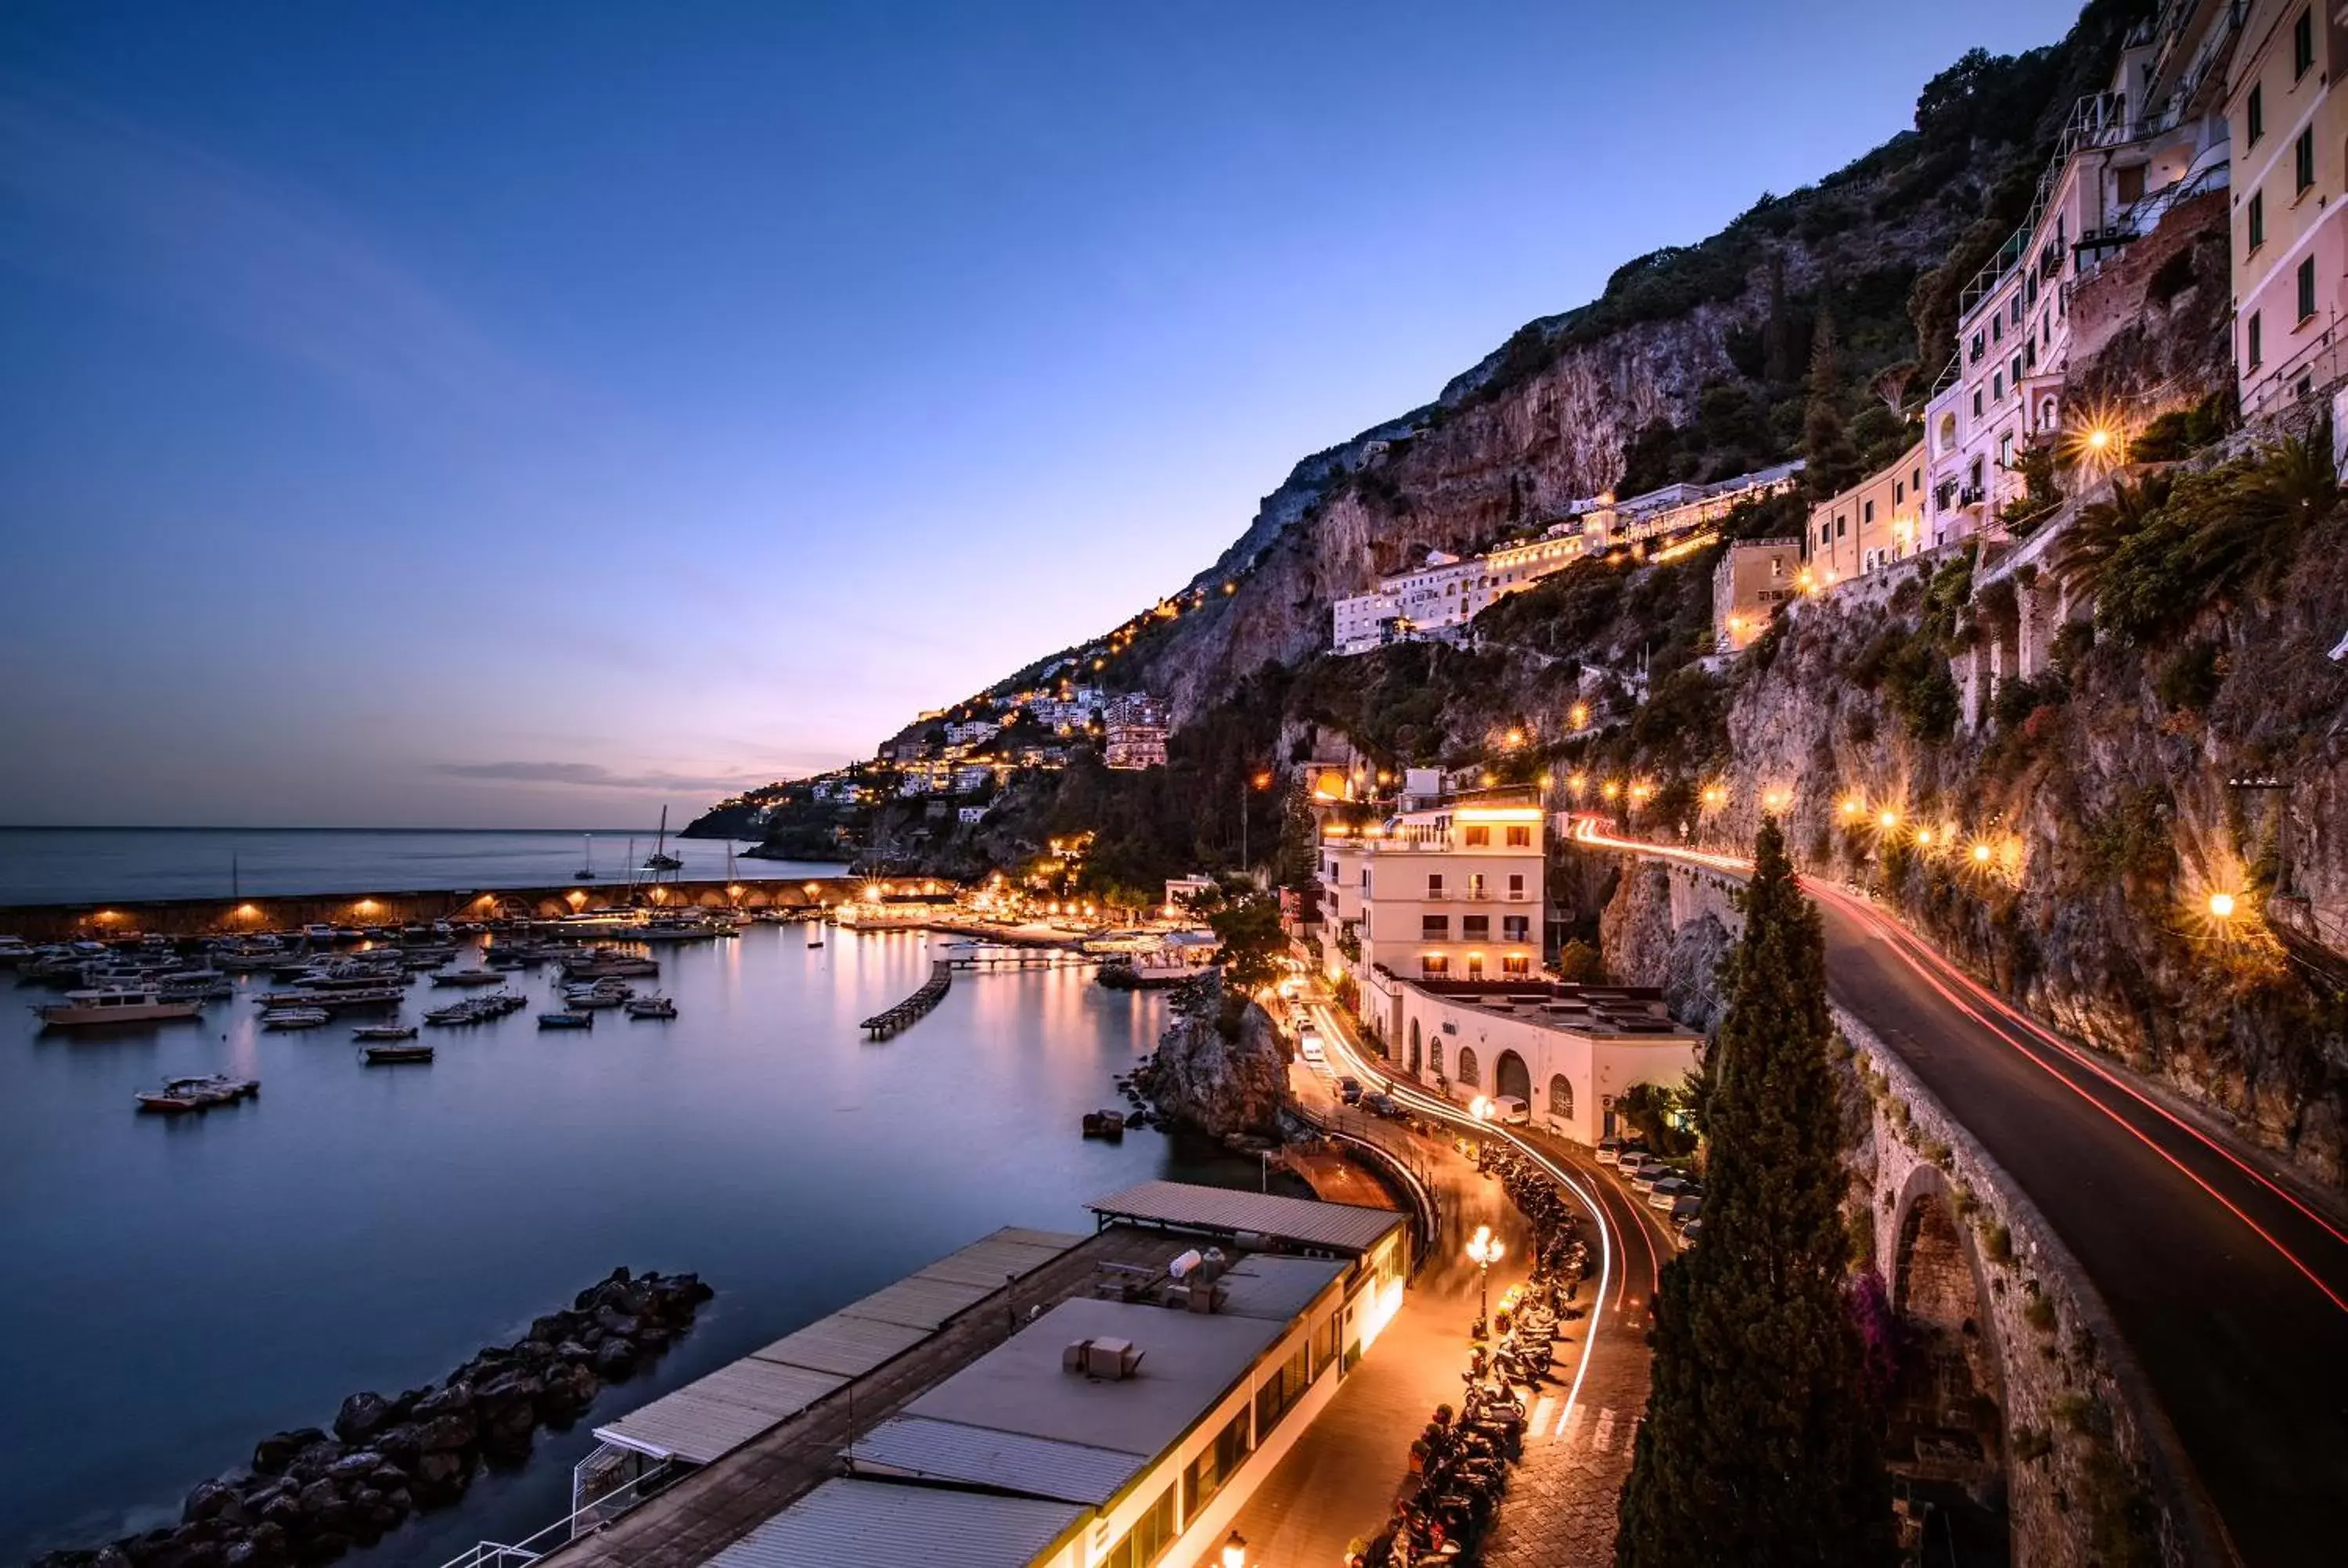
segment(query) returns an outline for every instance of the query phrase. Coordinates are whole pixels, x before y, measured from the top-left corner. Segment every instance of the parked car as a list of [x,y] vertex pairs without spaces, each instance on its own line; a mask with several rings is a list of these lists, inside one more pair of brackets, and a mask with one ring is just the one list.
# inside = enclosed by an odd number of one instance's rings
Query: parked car
[[1359,1104],[1364,1093],[1364,1087],[1359,1080],[1350,1075],[1339,1077],[1338,1087],[1342,1100],[1348,1104]]
[[1306,1061],[1318,1065],[1325,1060],[1321,1041],[1317,1032],[1308,1030],[1301,1033],[1299,1039],[1300,1052]]
[[1643,1194],[1651,1194],[1658,1183],[1672,1176],[1671,1169],[1657,1159],[1643,1163],[1630,1180],[1634,1191]]
[[1702,1207],[1703,1198],[1701,1193],[1688,1192],[1678,1195],[1672,1203],[1669,1216],[1673,1224],[1684,1228],[1696,1222]]
[[1649,1162],[1654,1158],[1644,1151],[1632,1148],[1624,1148],[1619,1153],[1617,1163],[1619,1173],[1625,1181],[1630,1181]]
[[1521,1125],[1529,1122],[1529,1109],[1525,1100],[1517,1096],[1502,1095],[1492,1099],[1492,1119],[1504,1124]]
[[1622,1151],[1623,1140],[1614,1137],[1607,1137],[1600,1141],[1595,1149],[1595,1161],[1601,1164],[1618,1164]]
[[1693,1246],[1699,1238],[1702,1222],[1698,1219],[1692,1219],[1679,1229],[1681,1244],[1684,1247]]
[[1650,1207],[1669,1213],[1676,1199],[1688,1192],[1689,1184],[1684,1178],[1677,1176],[1665,1176],[1654,1184],[1648,1195],[1647,1201]]

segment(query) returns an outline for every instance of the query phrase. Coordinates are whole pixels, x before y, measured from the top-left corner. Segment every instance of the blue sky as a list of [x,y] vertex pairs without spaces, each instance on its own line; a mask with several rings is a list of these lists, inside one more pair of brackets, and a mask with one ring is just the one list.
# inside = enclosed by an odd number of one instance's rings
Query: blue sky
[[1838,0],[1787,5],[146,5],[16,0],[0,20],[0,823],[605,826],[854,757],[908,718],[1122,618],[1209,563],[1298,457],[1421,402],[1526,320],[1586,301],[1623,259],[1709,233],[1760,194],[1811,181],[1905,126],[1921,81],[1973,44],[2010,51],[2058,36],[2070,7],[1999,0],[1957,9]]

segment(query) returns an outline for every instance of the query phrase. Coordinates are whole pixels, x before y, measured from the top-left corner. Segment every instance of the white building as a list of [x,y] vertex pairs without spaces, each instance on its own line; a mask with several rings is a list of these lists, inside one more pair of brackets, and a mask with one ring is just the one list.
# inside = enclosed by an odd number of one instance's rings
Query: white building
[[1676,483],[1620,501],[1603,496],[1581,518],[1585,552],[1596,556],[1616,546],[1653,540],[1669,541],[1717,525],[1737,506],[1789,491],[1798,484],[1805,464],[1797,460],[1709,484]]
[[1451,641],[1476,615],[1509,594],[1520,591],[1582,557],[1583,540],[1561,524],[1539,538],[1509,545],[1466,560],[1441,551],[1430,551],[1420,569],[1383,578],[1374,590],[1337,600],[1333,607],[1334,650],[1340,655],[1357,654],[1396,641],[1434,639]]
[[2216,0],[2173,0],[2125,46],[2109,89],[2080,99],[2035,191],[2029,217],[1961,293],[1957,355],[1934,386],[1926,407],[1929,507],[1922,541],[1936,546],[1982,530],[2024,488],[2015,458],[2028,445],[2055,438],[2065,419],[2064,389],[2071,343],[2071,302],[2078,287],[2184,199],[2227,185],[2230,149],[2224,107],[2226,69],[2241,21],[2240,7]]
[[1502,790],[1407,812],[1356,833],[1335,822],[1323,826],[1321,851],[1322,918],[1358,974],[1374,969],[1410,978],[1531,978],[1542,968],[1546,818],[1531,791]]
[[1165,703],[1145,692],[1120,697],[1109,704],[1105,714],[1106,742],[1104,762],[1111,769],[1136,770],[1165,765],[1169,728]]

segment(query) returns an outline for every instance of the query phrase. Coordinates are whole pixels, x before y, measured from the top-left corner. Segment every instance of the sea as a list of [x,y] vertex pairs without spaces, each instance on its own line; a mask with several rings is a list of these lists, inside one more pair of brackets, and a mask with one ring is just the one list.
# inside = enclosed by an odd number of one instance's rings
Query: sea
[[[428,1066],[363,1067],[346,1023],[301,1034],[259,1030],[256,974],[196,1020],[98,1033],[44,1031],[29,1007],[46,993],[1,979],[0,1156],[0,1562],[173,1522],[190,1486],[248,1460],[256,1439],[282,1429],[328,1423],[346,1393],[402,1390],[437,1380],[484,1345],[507,1342],[614,1266],[698,1271],[718,1294],[653,1372],[608,1389],[571,1431],[542,1434],[526,1467],[481,1478],[460,1506],[415,1520],[347,1563],[438,1565],[483,1540],[514,1542],[569,1511],[571,1466],[593,1446],[590,1430],[1006,1224],[1088,1233],[1087,1199],[1157,1176],[1256,1187],[1258,1162],[1143,1130],[1114,1144],[1080,1139],[1082,1112],[1119,1102],[1110,1080],[1157,1042],[1163,1000],[1099,987],[1082,970],[961,975],[936,1010],[885,1043],[869,1043],[856,1023],[916,989],[950,938],[757,925],[735,938],[662,948],[657,985],[679,1006],[671,1023],[602,1014],[592,1031],[539,1031],[531,1010],[477,1028],[426,1030],[439,1054]],[[168,1077],[218,1071],[260,1078],[259,1099],[178,1119],[138,1114],[132,1096]],[[315,862],[386,869],[448,853],[397,835],[285,839]],[[538,1007],[552,1005],[552,974],[525,971],[520,982]],[[417,984],[404,1014],[461,994]],[[177,886],[152,869],[123,892]]]
[[[628,866],[640,864],[654,849],[655,835],[649,831],[331,829],[103,828],[0,827],[0,906],[540,886],[566,883],[583,866],[596,870],[600,883],[624,883]],[[749,845],[671,835],[664,848],[684,862],[683,879],[795,879],[841,875],[842,864],[750,859],[739,853]]]

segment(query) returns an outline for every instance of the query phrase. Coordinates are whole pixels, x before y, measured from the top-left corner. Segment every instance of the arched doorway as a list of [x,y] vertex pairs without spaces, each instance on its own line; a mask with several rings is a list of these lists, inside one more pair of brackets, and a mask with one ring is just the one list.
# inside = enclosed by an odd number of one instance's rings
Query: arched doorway
[[1421,1029],[1418,1020],[1415,1019],[1410,1022],[1407,1064],[1409,1073],[1415,1078],[1419,1074],[1422,1059],[1422,1046]]
[[1473,1088],[1479,1086],[1478,1060],[1473,1049],[1462,1046],[1457,1054],[1457,1081],[1464,1086]]
[[1554,1074],[1549,1082],[1549,1113],[1559,1120],[1570,1122],[1573,1116],[1573,1091],[1570,1081],[1564,1074]]
[[1495,1092],[1501,1096],[1512,1096],[1524,1102],[1529,1107],[1531,1101],[1531,1081],[1529,1069],[1520,1055],[1512,1050],[1501,1051],[1495,1067]]
[[2009,1528],[2005,1513],[2004,1392],[1993,1322],[1987,1314],[1971,1227],[1957,1219],[1944,1178],[1931,1166],[1913,1172],[1903,1193],[1890,1276],[1891,1305],[1913,1338],[1900,1360],[1890,1402],[1892,1470],[1915,1482],[1944,1485],[1951,1494],[1932,1491],[1933,1501],[1951,1512],[1957,1534],[1994,1541]]

